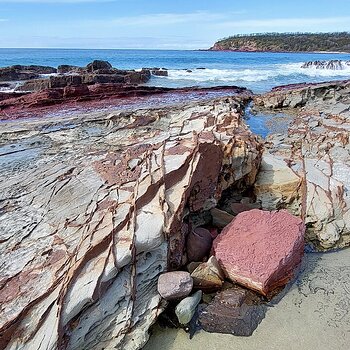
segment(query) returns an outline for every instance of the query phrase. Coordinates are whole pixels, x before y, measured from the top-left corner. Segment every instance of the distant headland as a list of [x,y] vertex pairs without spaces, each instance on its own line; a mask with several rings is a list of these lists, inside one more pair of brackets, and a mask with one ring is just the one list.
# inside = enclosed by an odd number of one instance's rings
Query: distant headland
[[338,53],[345,52],[350,52],[350,32],[335,32],[333,33],[262,33],[243,35],[236,35],[221,39],[214,44],[209,50],[214,51],[229,51],[252,52],[334,52]]

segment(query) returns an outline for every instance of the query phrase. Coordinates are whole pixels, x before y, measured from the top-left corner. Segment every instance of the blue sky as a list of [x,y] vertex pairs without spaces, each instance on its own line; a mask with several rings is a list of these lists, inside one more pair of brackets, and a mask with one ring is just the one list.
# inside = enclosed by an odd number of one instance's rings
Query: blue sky
[[350,0],[290,0],[211,0],[54,0],[0,0],[0,47],[50,47],[73,48],[128,48],[189,49],[208,48],[219,38],[239,33],[301,31],[350,31]]

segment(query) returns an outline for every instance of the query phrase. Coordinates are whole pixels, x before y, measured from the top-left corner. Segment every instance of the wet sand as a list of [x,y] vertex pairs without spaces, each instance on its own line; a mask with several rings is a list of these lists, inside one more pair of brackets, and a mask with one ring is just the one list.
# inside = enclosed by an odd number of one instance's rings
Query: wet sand
[[153,327],[151,338],[143,350],[200,350],[204,349],[219,350],[313,350],[342,350],[349,349],[350,339],[350,248],[341,251],[321,254],[310,253],[305,256],[299,277],[274,300],[274,305],[269,308],[265,318],[251,337],[237,337],[232,335],[210,334],[203,331],[196,334],[191,341],[186,331],[175,329],[162,329],[157,325]]

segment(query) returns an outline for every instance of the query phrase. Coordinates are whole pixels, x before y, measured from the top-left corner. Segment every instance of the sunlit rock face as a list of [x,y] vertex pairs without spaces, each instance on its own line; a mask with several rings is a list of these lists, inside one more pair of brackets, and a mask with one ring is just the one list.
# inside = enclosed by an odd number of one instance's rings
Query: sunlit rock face
[[157,279],[162,272],[176,268],[183,263],[186,227],[183,223],[189,213],[214,207],[223,190],[236,183],[253,184],[261,158],[261,145],[242,122],[240,114],[245,98],[234,97],[176,107],[129,112],[103,113],[82,116],[3,123],[0,132],[0,250],[1,254],[0,275],[0,349],[137,349],[142,347],[148,338],[148,329],[162,309],[161,298],[157,292]]
[[350,81],[345,81],[328,83],[291,86],[275,89],[270,93],[256,98],[257,104],[269,108],[294,107],[298,105],[303,108],[293,110],[294,118],[286,135],[272,135],[266,139],[266,152],[263,158],[262,171],[259,175],[255,188],[256,194],[262,202],[262,208],[270,209],[271,203],[276,203],[278,208],[286,208],[292,213],[303,217],[307,226],[306,237],[316,248],[324,250],[344,247],[350,245],[350,183],[349,178],[350,166],[350,145],[349,141],[350,127]]

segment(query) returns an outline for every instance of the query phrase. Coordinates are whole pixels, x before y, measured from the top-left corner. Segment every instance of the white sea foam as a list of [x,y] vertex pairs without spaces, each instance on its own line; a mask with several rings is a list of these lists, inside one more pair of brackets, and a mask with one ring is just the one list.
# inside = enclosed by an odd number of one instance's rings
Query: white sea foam
[[225,83],[241,81],[244,82],[252,82],[265,81],[280,77],[299,76],[300,78],[305,77],[329,78],[346,77],[350,77],[350,67],[342,70],[336,70],[318,69],[314,67],[310,68],[301,68],[302,62],[298,63],[272,65],[254,69],[193,69],[191,72],[186,70],[168,70],[169,76],[167,77],[161,77],[161,79],[166,79],[175,80],[204,82],[217,83]]

